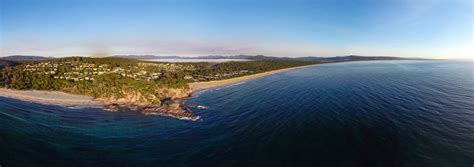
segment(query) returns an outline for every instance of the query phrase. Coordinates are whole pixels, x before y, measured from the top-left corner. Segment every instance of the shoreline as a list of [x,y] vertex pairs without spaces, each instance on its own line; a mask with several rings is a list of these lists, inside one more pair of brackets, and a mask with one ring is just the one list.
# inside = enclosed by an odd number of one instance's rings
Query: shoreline
[[12,89],[0,88],[0,96],[3,97],[15,99],[24,101],[33,102],[44,104],[64,105],[87,106],[102,105],[105,103],[96,100],[92,97],[80,95],[71,94],[59,91],[34,90],[16,90]]
[[314,64],[302,66],[293,67],[275,70],[259,73],[244,76],[233,78],[221,80],[210,81],[200,82],[196,82],[188,83],[189,86],[191,90],[191,94],[200,91],[208,89],[216,88],[241,82],[262,77],[265,76],[273,74],[292,70],[297,69],[309,67],[324,64],[326,63],[317,63],[319,64]]
[[[65,105],[88,106],[95,105],[99,105],[104,106],[108,104],[104,102],[89,96],[79,95],[67,93],[60,91],[34,90],[19,90],[3,88],[0,88],[0,96],[24,101],[33,102],[44,104]],[[265,72],[254,74],[233,78],[221,80],[214,81],[200,82],[188,83],[191,90],[190,95],[198,91],[224,86],[237,83],[243,81],[257,78],[281,72],[302,68],[318,65],[320,64],[314,64],[310,65],[293,67]]]
[[[315,64],[293,67],[275,70],[259,73],[244,76],[221,80],[201,82],[196,82],[188,83],[189,87],[187,97],[175,99],[173,104],[175,104],[174,108],[170,108],[148,104],[139,104],[116,101],[104,101],[104,99],[95,99],[89,96],[72,94],[59,91],[35,90],[19,90],[3,88],[0,88],[0,97],[4,97],[23,101],[44,104],[64,106],[88,106],[93,107],[95,106],[102,107],[106,110],[111,111],[119,111],[121,107],[134,108],[138,108],[142,109],[142,113],[146,115],[157,115],[168,116],[179,119],[191,120],[195,121],[201,117],[193,114],[191,110],[181,104],[182,100],[193,97],[193,94],[199,91],[221,87],[238,83],[240,82],[258,78],[269,75],[292,70],[315,66],[329,63],[319,63]],[[332,62],[335,63],[349,63],[347,62]]]
[[[237,83],[248,80],[254,79],[265,76],[281,72],[283,72],[291,70],[303,68],[320,65],[327,64],[331,64],[352,63],[366,62],[375,61],[407,61],[405,60],[359,60],[357,61],[353,61],[331,62],[326,62],[308,65],[293,67],[281,69],[270,71],[259,73],[233,78],[228,79],[211,81],[199,82],[194,82],[188,83],[189,86],[191,90],[191,94],[195,93],[196,92],[208,89],[216,88],[225,86]],[[414,59],[416,60],[414,61],[419,61],[419,60]],[[425,61],[426,60],[422,60],[420,61]],[[428,59],[431,60],[433,59]]]
[[112,102],[108,102],[88,96],[71,94],[59,91],[35,90],[17,90],[4,88],[0,88],[0,97],[4,97],[29,102],[43,104],[65,106],[98,106],[102,107],[106,110],[114,112],[120,110],[121,107],[136,108],[142,109],[142,113],[146,115],[157,115],[168,116],[183,120],[190,120],[194,121],[200,119],[200,117],[193,114],[191,110],[181,105],[181,101],[192,96],[192,94],[198,91],[219,87],[265,76],[286,71],[318,65],[320,64],[312,64],[303,66],[293,67],[264,72],[250,75],[233,78],[215,81],[202,82],[188,83],[190,88],[188,97],[175,100],[176,107],[167,109],[161,106],[147,105],[139,105],[131,103]]

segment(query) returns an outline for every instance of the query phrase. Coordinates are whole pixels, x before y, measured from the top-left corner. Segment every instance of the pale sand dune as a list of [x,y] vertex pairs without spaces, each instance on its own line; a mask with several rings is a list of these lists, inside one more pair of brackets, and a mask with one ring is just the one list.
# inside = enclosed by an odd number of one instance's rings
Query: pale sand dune
[[17,99],[34,102],[41,103],[51,104],[70,105],[98,105],[102,104],[98,101],[94,101],[92,97],[77,95],[70,94],[62,92],[56,91],[49,91],[27,90],[15,90],[0,88],[0,96]]
[[190,83],[188,84],[193,92],[196,91],[213,88],[219,87],[231,84],[234,84],[243,81],[260,77],[272,74],[291,70],[295,69],[304,68],[306,67],[318,65],[319,64],[315,64],[311,65],[303,66],[288,68],[277,70],[260,73],[245,76],[234,78],[222,80],[212,81],[202,82],[198,82]]

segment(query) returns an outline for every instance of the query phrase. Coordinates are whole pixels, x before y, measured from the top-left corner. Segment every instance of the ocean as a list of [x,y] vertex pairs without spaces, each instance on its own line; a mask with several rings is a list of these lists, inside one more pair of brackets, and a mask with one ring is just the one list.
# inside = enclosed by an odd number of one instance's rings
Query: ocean
[[208,110],[197,108],[192,110],[202,118],[197,121],[180,120],[168,117],[144,115],[132,111],[108,112],[100,108],[84,108],[38,104],[0,97],[0,167],[21,166],[209,166],[385,166],[435,166],[472,167],[474,162],[474,63],[470,61],[372,61],[326,64],[283,72],[224,87],[199,92],[183,103],[209,106]]

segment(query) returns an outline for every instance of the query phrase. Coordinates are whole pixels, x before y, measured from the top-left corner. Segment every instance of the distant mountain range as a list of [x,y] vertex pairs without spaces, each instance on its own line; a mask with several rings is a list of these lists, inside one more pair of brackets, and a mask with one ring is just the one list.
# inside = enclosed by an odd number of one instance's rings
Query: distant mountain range
[[327,57],[299,57],[294,59],[305,61],[309,61],[328,62],[336,62],[355,61],[360,61],[379,60],[426,60],[428,59],[414,58],[404,58],[398,57],[378,56],[364,56],[351,55],[347,56]]
[[116,56],[111,56],[114,57],[121,58],[138,59],[182,59],[187,57],[171,56],[163,56],[147,55],[114,55]]
[[[428,59],[412,58],[391,57],[385,56],[365,56],[351,55],[347,56],[325,57],[276,57],[260,55],[252,56],[254,55],[242,55],[226,56],[216,55],[204,56],[192,57],[170,56],[166,56],[144,55],[116,55],[111,57],[117,58],[138,59],[142,60],[153,59],[237,59],[260,60],[285,60],[292,61],[290,60],[299,61],[326,62],[334,62],[357,61],[380,60],[426,60]],[[16,63],[21,63],[47,60],[54,59],[53,57],[34,56],[14,55],[12,56],[0,57],[0,66],[6,66],[13,65]]]
[[50,57],[34,56],[30,56],[16,55],[12,55],[14,56],[0,57],[0,70],[6,67],[12,67],[23,63],[39,61],[52,59],[54,59]]
[[390,57],[386,56],[365,56],[351,55],[347,56],[325,57],[294,57],[296,58],[288,57],[275,57],[260,55],[253,56],[251,55],[246,55],[224,56],[217,55],[215,56],[206,56],[190,57],[170,56],[166,56],[144,55],[117,55],[112,57],[135,59],[145,59],[143,60],[150,59],[238,59],[261,60],[293,60],[304,61],[327,62],[333,62],[356,61],[379,60],[425,60],[427,59],[413,58]]
[[15,66],[20,64],[22,63],[14,62],[16,61],[2,60],[0,58],[0,70],[6,67],[10,67]]
[[35,56],[19,55],[11,55],[13,56],[1,57],[0,56],[0,60],[15,61],[15,62],[32,61],[40,61],[44,60],[55,59],[51,57]]
[[115,57],[121,58],[140,59],[251,59],[255,57],[257,56],[238,55],[234,56],[212,56],[214,55],[208,56],[189,57],[173,56],[164,56],[146,55],[116,55],[111,57]]
[[279,57],[272,57],[260,55],[252,56],[254,55],[241,55],[229,56],[213,55],[205,56],[191,57],[171,56],[164,56],[146,55],[116,55],[111,57],[115,57],[123,58],[138,59],[254,59],[252,60],[259,59],[275,59]]

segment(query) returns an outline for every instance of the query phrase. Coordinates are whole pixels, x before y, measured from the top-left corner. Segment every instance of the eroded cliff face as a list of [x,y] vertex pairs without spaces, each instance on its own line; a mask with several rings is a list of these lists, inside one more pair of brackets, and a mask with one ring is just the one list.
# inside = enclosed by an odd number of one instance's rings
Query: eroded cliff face
[[163,93],[167,96],[165,97],[169,97],[174,100],[177,99],[186,98],[190,96],[192,92],[191,93],[191,89],[178,89],[175,88],[171,89],[163,89]]
[[145,114],[152,115],[160,115],[169,116],[181,119],[195,120],[200,118],[194,115],[191,111],[183,107],[174,100],[185,98],[190,96],[192,90],[188,89],[164,88],[162,89],[158,89],[151,93],[146,91],[145,93],[134,90],[130,90],[122,89],[123,97],[117,97],[97,98],[106,104],[106,108],[112,111],[118,111],[122,107],[131,107],[136,108]]
[[122,96],[119,97],[115,96],[100,98],[96,99],[102,101],[107,104],[110,103],[118,103],[138,105],[162,105],[163,100],[173,100],[185,98],[190,96],[192,90],[188,89],[166,88],[155,89],[154,92],[141,92],[133,90],[122,89]]

